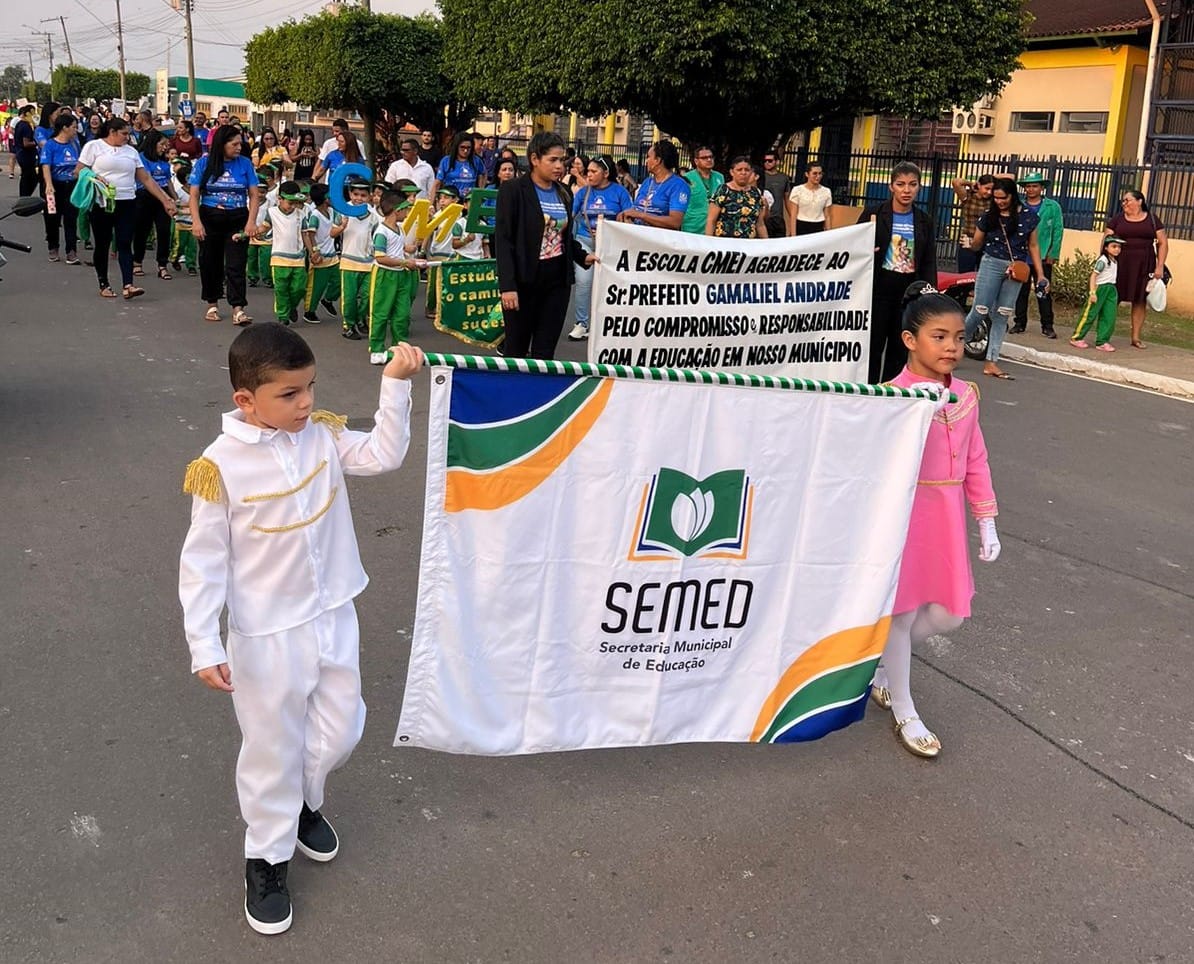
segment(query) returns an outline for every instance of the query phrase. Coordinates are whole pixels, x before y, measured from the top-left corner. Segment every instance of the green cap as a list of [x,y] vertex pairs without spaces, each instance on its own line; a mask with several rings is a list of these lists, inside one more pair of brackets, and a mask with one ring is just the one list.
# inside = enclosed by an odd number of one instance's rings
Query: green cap
[[1122,245],[1125,243],[1123,238],[1113,234],[1105,237],[1103,242],[1104,246],[1111,243],[1116,243]]
[[1019,179],[1020,185],[1034,184],[1045,185],[1050,182],[1041,172],[1032,172],[1025,175]]

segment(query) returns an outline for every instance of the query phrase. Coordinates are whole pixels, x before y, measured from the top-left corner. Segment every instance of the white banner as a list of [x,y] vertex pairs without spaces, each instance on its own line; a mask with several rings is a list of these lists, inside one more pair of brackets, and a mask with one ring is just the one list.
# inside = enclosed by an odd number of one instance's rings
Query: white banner
[[412,652],[396,744],[482,755],[702,741],[784,742],[811,739],[861,718],[874,669],[884,645],[925,435],[934,410],[930,401],[704,384],[433,368],[424,531]]
[[698,368],[841,381],[866,382],[868,361],[874,239],[873,222],[801,237],[752,240],[709,237],[602,220],[598,226],[588,354],[589,362],[650,367]]

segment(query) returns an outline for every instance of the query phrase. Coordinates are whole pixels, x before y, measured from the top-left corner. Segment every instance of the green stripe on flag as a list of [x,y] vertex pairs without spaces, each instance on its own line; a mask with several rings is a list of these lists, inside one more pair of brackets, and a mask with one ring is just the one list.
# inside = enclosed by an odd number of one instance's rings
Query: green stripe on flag
[[762,737],[761,743],[771,742],[779,732],[796,720],[819,709],[857,699],[863,694],[874,676],[879,656],[861,663],[834,670],[807,684],[790,697]]

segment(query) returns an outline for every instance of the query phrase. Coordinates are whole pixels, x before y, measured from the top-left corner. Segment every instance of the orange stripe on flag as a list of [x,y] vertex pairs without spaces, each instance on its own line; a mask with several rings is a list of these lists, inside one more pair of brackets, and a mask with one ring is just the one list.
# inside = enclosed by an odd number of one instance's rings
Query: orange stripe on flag
[[876,624],[844,630],[826,637],[801,654],[785,672],[762,706],[751,736],[751,742],[758,742],[769,728],[777,713],[796,691],[810,680],[833,668],[855,663],[863,659],[881,655],[889,633],[891,616],[884,616]]

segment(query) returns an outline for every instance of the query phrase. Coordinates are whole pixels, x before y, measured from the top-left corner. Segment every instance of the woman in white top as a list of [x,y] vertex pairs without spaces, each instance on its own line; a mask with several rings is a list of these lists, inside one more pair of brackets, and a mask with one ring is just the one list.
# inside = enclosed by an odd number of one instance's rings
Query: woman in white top
[[84,168],[90,168],[98,182],[113,189],[115,198],[110,212],[103,207],[92,207],[89,214],[94,243],[94,264],[102,298],[112,298],[116,296],[108,281],[109,246],[114,238],[123,284],[123,295],[126,300],[144,294],[144,290],[133,285],[133,257],[132,248],[136,219],[135,188],[138,182],[161,203],[172,217],[176,212],[175,202],[164,193],[145,169],[141,156],[129,143],[129,127],[123,119],[112,117],[101,125],[99,139],[87,142],[81,150],[75,172],[76,178]]
[[832,195],[829,189],[822,185],[822,166],[811,162],[806,169],[806,182],[793,188],[790,192],[785,205],[785,216],[788,235],[805,235],[820,232],[826,228],[829,210],[832,206]]

